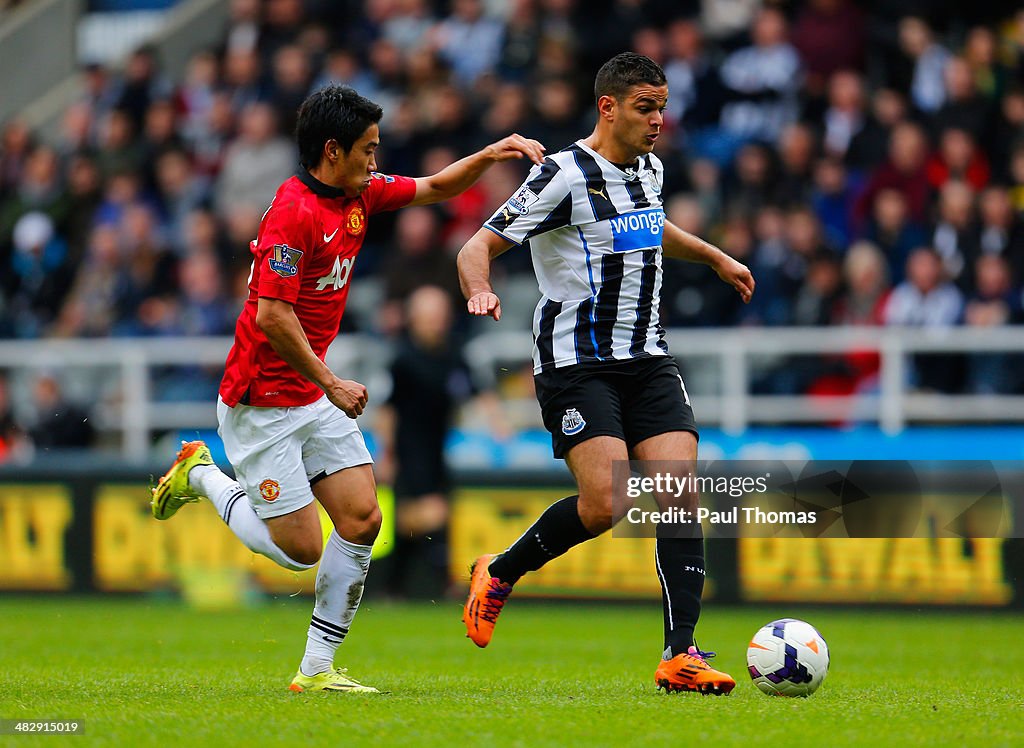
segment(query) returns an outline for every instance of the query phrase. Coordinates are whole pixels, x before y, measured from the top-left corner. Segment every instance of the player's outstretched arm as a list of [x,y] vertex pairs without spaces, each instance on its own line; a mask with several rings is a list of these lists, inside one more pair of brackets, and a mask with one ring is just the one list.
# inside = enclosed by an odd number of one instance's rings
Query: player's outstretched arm
[[467,300],[467,309],[472,316],[492,316],[497,322],[501,315],[500,300],[494,292],[489,280],[491,260],[509,249],[513,244],[487,228],[481,228],[463,247],[458,254],[457,263],[461,289]]
[[276,352],[296,371],[322,389],[333,404],[352,418],[361,415],[368,399],[366,387],[358,382],[339,379],[313,351],[292,305],[284,301],[260,296],[258,303],[256,322]]
[[410,205],[424,205],[444,201],[460,194],[473,185],[488,168],[495,163],[515,159],[528,158],[537,165],[543,162],[545,148],[537,141],[513,134],[473,154],[451,164],[432,176],[415,179],[416,187],[415,195]]
[[756,285],[749,268],[728,255],[717,247],[685,231],[666,220],[664,225],[663,244],[664,253],[669,257],[709,265],[724,282],[732,286],[741,296],[744,303],[749,303]]

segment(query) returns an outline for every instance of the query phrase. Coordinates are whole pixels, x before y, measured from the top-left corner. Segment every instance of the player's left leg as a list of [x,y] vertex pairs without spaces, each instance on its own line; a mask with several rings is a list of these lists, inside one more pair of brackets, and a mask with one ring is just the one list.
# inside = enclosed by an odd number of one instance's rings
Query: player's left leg
[[[701,599],[705,577],[704,544],[700,525],[684,525],[662,524],[657,527],[656,554],[656,568],[663,587],[666,656],[671,657],[681,652],[686,652],[693,643],[693,633],[701,611]],[[674,431],[651,437],[638,444],[631,450],[633,458],[644,464],[654,460],[662,464],[653,467],[654,472],[664,466],[664,460],[681,467],[696,464],[697,440],[693,433],[682,431]],[[699,503],[696,494],[689,492],[681,496],[657,497],[661,510],[677,507],[694,513]]]
[[375,484],[371,466],[367,464],[341,470],[318,481],[313,487],[314,494],[326,510],[334,525],[321,558],[316,581],[316,599],[308,630],[306,647],[299,671],[291,687],[295,691],[310,690],[326,677],[340,685],[325,690],[368,690],[334,668],[334,658],[336,651],[347,635],[360,603],[370,562],[372,546],[380,527],[381,515],[376,501]]
[[305,654],[291,688],[296,691],[311,690],[376,691],[351,680],[333,665],[335,652],[347,635],[360,603],[371,557],[372,545],[379,531],[381,522],[371,458],[354,420],[347,417],[325,398],[306,407],[316,413],[317,425],[303,445],[302,458],[314,495],[327,512],[334,526],[320,560],[316,583],[316,599],[307,635]]
[[[700,651],[694,644],[694,630],[701,612],[701,600],[705,576],[704,541],[698,524],[693,532],[677,533],[672,526],[659,526],[656,544],[656,566],[662,589],[664,620],[664,652],[655,675],[656,685],[669,691],[695,691],[714,694],[727,694],[736,686],[733,677],[709,667],[707,661],[714,653]],[[689,431],[674,431],[653,436],[635,445],[631,451],[634,458],[641,461],[670,461],[695,465],[697,452],[697,437]],[[699,502],[696,493],[671,499],[674,506],[694,512]]]
[[[700,615],[705,571],[703,538],[698,525],[695,532],[679,532],[680,527],[659,525],[656,543],[656,565],[663,592],[665,637],[663,657],[654,677],[658,685],[669,690],[690,690],[717,694],[730,692],[736,683],[732,678],[709,667],[707,653],[703,653],[694,646],[693,632]],[[697,437],[694,416],[676,363],[669,356],[637,361],[621,386],[624,428],[631,458],[643,462],[672,461],[682,469],[692,469],[697,457]],[[695,510],[699,496],[695,492],[670,500],[680,508]],[[664,509],[667,497],[658,497]],[[655,472],[664,466],[653,465]]]

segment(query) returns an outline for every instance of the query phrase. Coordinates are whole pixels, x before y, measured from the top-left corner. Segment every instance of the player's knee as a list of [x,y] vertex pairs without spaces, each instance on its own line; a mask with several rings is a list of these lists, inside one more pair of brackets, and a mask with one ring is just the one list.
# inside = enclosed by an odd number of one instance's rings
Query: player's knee
[[595,535],[603,533],[611,529],[614,524],[614,515],[610,508],[606,509],[601,509],[591,514],[589,521],[584,521],[585,526]]
[[294,561],[305,566],[316,564],[320,559],[323,548],[322,539],[311,537],[293,540],[281,549]]
[[680,494],[670,493],[661,493],[654,496],[660,510],[667,511],[674,509],[684,510],[690,513],[694,513],[699,505],[699,496],[697,492],[688,491],[684,491]]
[[605,494],[589,495],[581,494],[578,504],[578,509],[581,521],[588,531],[595,535],[605,532],[614,525],[616,519],[610,490]]
[[322,554],[322,549],[314,545],[306,545],[294,550],[289,554],[294,560],[304,565],[312,565],[319,561]]
[[379,507],[375,504],[350,518],[350,532],[354,542],[365,545],[371,545],[375,540],[381,527],[382,517]]

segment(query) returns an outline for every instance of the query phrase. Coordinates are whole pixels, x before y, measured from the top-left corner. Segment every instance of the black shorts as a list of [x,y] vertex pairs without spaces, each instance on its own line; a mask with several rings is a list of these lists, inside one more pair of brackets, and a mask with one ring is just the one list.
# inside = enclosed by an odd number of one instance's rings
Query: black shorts
[[687,431],[698,434],[692,409],[688,403],[677,364],[670,356],[652,356],[622,361],[579,364],[535,374],[536,392],[546,428],[551,432],[554,457],[561,459],[575,445],[599,435],[608,435],[623,439],[629,449],[650,437],[673,431]]

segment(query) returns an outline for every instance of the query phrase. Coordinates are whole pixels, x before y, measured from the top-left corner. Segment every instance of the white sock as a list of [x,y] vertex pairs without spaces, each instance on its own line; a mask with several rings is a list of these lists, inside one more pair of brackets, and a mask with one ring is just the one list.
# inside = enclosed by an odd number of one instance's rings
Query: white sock
[[265,556],[284,568],[295,571],[301,571],[311,568],[292,559],[275,544],[266,525],[255,513],[241,485],[213,465],[201,465],[195,467],[189,472],[188,479],[192,488],[212,502],[221,518],[241,541],[252,551]]
[[300,669],[305,675],[313,675],[330,670],[333,666],[334,654],[348,632],[361,600],[365,580],[370,563],[372,546],[355,544],[344,540],[335,529],[331,534],[320,562],[316,583],[316,600],[307,637],[307,645]]

